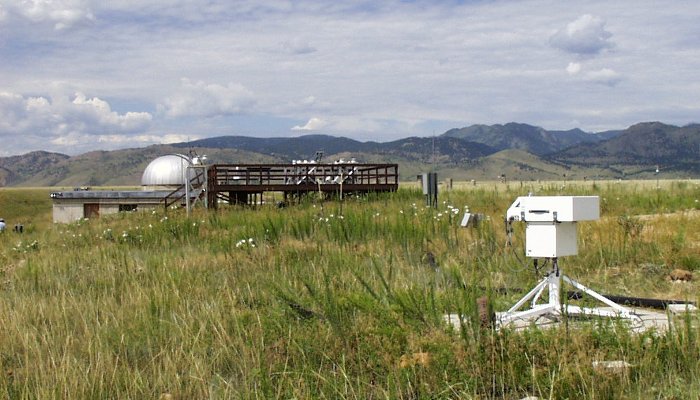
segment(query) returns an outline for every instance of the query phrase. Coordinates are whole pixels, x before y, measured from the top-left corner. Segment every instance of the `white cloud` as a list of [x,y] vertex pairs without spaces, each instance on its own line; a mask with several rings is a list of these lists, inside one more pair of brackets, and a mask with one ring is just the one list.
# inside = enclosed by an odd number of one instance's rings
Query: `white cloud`
[[618,84],[622,79],[619,73],[611,69],[607,68],[603,68],[595,71],[588,72],[586,75],[586,79],[592,82],[602,84],[608,86],[614,86]]
[[179,143],[181,142],[198,140],[202,138],[200,135],[180,134],[170,133],[172,134],[156,135],[149,135],[149,137],[155,142],[163,144],[175,143]]
[[[41,149],[48,140],[29,141],[29,131],[53,138],[71,132],[122,136],[149,135],[156,137],[173,131],[193,136],[236,134],[258,136],[288,136],[291,127],[320,129],[299,116],[323,118],[323,132],[382,141],[406,136],[439,134],[441,129],[479,123],[527,122],[554,129],[568,126],[577,119],[585,131],[599,127],[624,128],[644,109],[643,118],[681,124],[698,119],[696,71],[700,70],[700,42],[691,39],[700,36],[700,4],[670,3],[661,8],[654,0],[555,2],[548,0],[497,1],[455,1],[324,2],[305,0],[291,2],[196,0],[170,2],[125,0],[102,2],[94,0],[0,1],[6,16],[0,27],[0,92],[21,93],[21,101],[0,97],[0,136],[22,131],[0,145]],[[66,93],[85,92],[85,97],[47,95],[53,81],[65,81]],[[157,111],[147,123],[126,111]],[[588,118],[577,110],[600,109],[604,114]],[[624,105],[633,111],[618,114],[609,111]],[[119,112],[106,112],[102,100]],[[54,31],[60,22],[72,28]],[[104,147],[95,139],[94,147]]]
[[83,93],[76,93],[72,101],[61,98],[32,97],[8,92],[0,92],[0,136],[7,147],[15,147],[22,152],[22,141],[28,136],[37,140],[65,146],[74,145],[79,140],[92,143],[101,135],[116,135],[128,138],[133,134],[145,130],[151,125],[152,115],[146,112],[129,112],[122,114],[113,111],[107,102],[96,97],[88,98]]
[[[79,119],[84,122],[92,120],[94,126],[103,127],[109,129],[115,129],[122,132],[132,132],[142,129],[150,123],[152,117],[150,113],[142,112],[128,112],[121,115],[111,110],[110,105],[106,102],[96,97],[89,99],[82,93],[77,92],[72,103],[75,107]],[[45,107],[49,105],[44,98],[41,106]]]
[[253,93],[242,85],[235,83],[230,83],[226,86],[215,84],[208,84],[201,81],[193,82],[183,77],[179,90],[173,95],[165,99],[164,103],[160,107],[168,117],[211,117],[219,115],[231,115],[245,112],[256,102]]
[[569,75],[573,77],[578,77],[579,80],[585,82],[589,82],[603,85],[611,87],[615,86],[622,81],[623,77],[616,71],[610,68],[603,68],[595,70],[585,71],[582,72],[582,64],[575,62],[570,62],[567,67],[566,70]]
[[[89,6],[87,1],[77,0],[23,0],[19,1],[7,1],[6,7],[18,15],[30,21],[39,23],[47,21],[54,24],[54,28],[58,30],[70,27],[81,21],[93,21],[95,18]],[[0,8],[0,14],[2,14],[2,8]]]
[[[54,151],[59,151],[71,154],[77,154],[93,150],[97,143],[101,149],[111,150],[128,147],[148,146],[154,144],[163,144],[183,142],[190,140],[196,140],[202,137],[182,134],[146,134],[124,135],[115,134],[89,135],[73,132],[71,133],[55,137],[48,142]],[[47,149],[47,143],[44,143],[44,149]]]
[[98,136],[97,140],[102,143],[109,143],[115,145],[124,143],[129,144],[137,143],[150,144],[162,144],[177,143],[200,139],[201,137],[197,135],[175,134],[172,133],[168,134],[159,135],[149,134],[140,134],[127,136],[121,135],[102,135]]
[[311,106],[315,104],[316,102],[316,98],[313,96],[308,96],[304,98],[303,98],[301,102],[302,105],[307,106]]
[[554,47],[567,52],[582,55],[591,55],[600,53],[602,50],[613,47],[613,43],[609,40],[613,35],[605,29],[606,22],[599,17],[588,14],[585,14],[576,19],[554,33],[549,40],[550,44]]
[[569,75],[574,75],[578,74],[581,70],[581,64],[576,62],[570,62],[567,67],[566,70]]
[[318,130],[324,128],[327,124],[326,122],[316,117],[311,117],[305,125],[302,126],[298,125],[291,128],[291,130],[296,131],[313,131]]

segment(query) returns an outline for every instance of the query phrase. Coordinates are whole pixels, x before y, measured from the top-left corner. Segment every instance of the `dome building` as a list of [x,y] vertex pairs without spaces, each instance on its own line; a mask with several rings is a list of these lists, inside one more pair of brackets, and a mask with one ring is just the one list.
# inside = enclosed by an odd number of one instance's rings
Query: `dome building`
[[172,154],[159,157],[150,162],[144,171],[141,180],[141,185],[143,190],[164,190],[176,188],[185,184],[185,176],[188,175],[190,180],[194,178],[195,174],[191,168],[188,172],[188,167],[195,165],[190,158],[181,154]]

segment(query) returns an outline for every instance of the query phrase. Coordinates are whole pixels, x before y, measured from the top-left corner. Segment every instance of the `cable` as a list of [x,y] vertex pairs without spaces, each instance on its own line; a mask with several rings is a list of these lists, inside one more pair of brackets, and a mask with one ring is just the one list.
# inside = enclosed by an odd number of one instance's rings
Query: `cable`
[[506,239],[505,247],[510,248],[511,252],[516,259],[520,265],[522,270],[528,269],[527,263],[522,260],[517,253],[514,248],[512,239],[514,231],[512,226],[513,218],[509,219],[505,219],[504,222],[505,223]]

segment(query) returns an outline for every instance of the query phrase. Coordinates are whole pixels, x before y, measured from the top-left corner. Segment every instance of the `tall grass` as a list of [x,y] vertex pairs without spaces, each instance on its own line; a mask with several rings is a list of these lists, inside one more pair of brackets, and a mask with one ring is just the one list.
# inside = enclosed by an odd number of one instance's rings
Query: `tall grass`
[[[12,196],[38,201],[46,192],[3,191],[2,211],[38,228],[22,235],[6,232],[0,236],[0,396],[10,398],[333,398],[521,398],[531,394],[543,398],[696,398],[700,393],[698,322],[694,315],[678,321],[668,334],[631,334],[623,324],[605,322],[541,331],[494,331],[480,326],[476,299],[485,295],[494,309],[505,310],[519,295],[515,290],[530,287],[538,278],[531,266],[522,264],[522,242],[507,250],[501,215],[516,196],[527,194],[600,194],[604,213],[601,221],[579,224],[580,254],[560,261],[567,274],[605,293],[697,300],[697,282],[674,284],[665,278],[673,268],[684,267],[695,271],[700,254],[700,217],[696,214],[653,215],[697,209],[700,192],[696,183],[670,185],[658,193],[616,183],[590,185],[531,183],[479,186],[441,193],[438,209],[426,208],[418,190],[401,190],[395,194],[345,198],[344,202],[311,200],[283,209],[263,205],[254,209],[238,206],[212,211],[198,210],[188,219],[182,211],[125,214],[67,225],[46,225],[47,210],[34,217],[28,209],[12,208]],[[465,206],[491,217],[475,228],[458,227]],[[620,374],[594,369],[593,360],[625,360],[633,366]],[[443,313],[463,314],[462,330],[443,324]]]

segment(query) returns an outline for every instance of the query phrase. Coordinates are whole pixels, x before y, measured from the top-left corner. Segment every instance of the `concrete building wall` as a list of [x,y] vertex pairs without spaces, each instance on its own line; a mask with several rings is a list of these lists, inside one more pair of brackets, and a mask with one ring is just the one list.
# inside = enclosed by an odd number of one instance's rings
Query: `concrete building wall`
[[84,217],[84,203],[66,203],[54,201],[53,208],[53,222],[58,223],[68,223],[76,221]]
[[[113,199],[54,199],[53,204],[53,223],[70,223],[88,217],[85,213],[87,208],[89,212],[96,213],[97,217],[116,214],[120,212],[120,206],[127,205],[131,207],[136,206],[136,211],[149,211],[163,207],[161,203],[148,199],[123,199],[119,200]],[[124,211],[128,213],[133,211]]]

